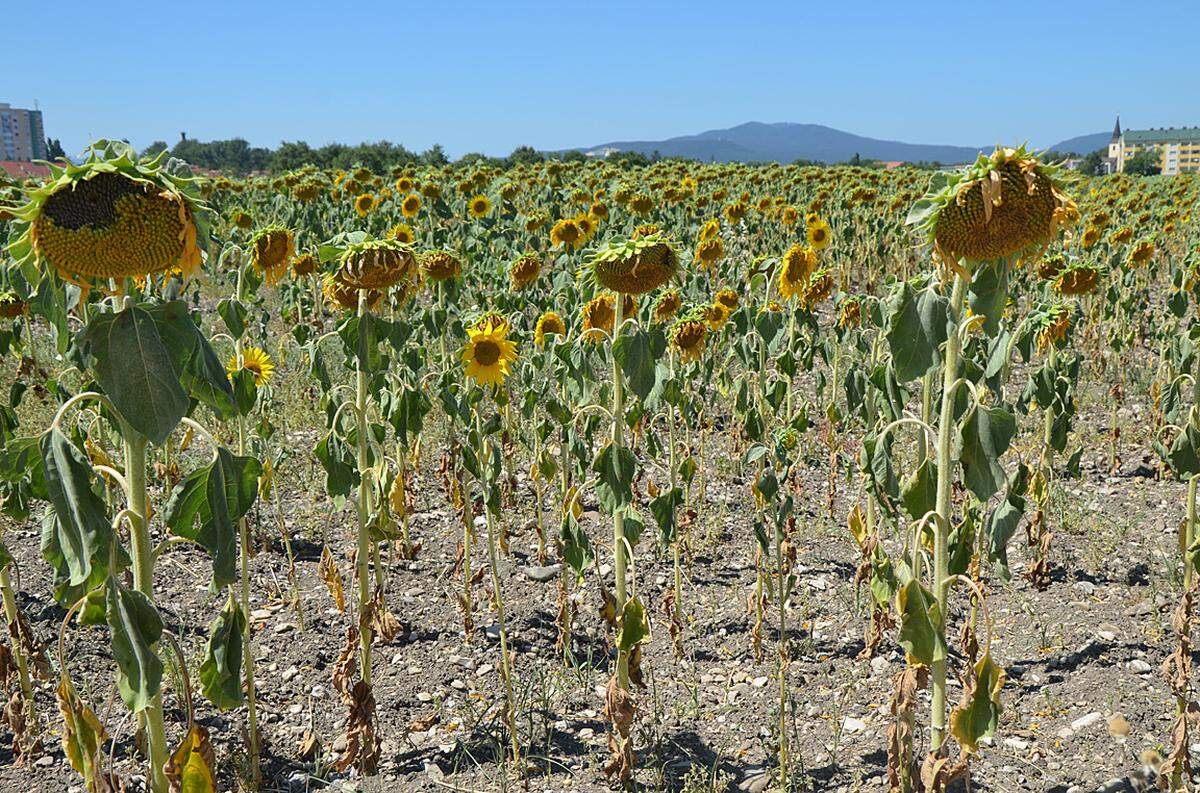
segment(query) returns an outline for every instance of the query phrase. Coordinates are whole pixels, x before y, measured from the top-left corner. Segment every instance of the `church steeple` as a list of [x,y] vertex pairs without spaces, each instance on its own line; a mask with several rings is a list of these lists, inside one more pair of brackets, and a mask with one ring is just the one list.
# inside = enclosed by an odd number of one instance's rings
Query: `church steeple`
[[1122,134],[1120,124],[1119,117],[1118,113],[1112,137],[1112,141],[1116,141],[1120,139]]

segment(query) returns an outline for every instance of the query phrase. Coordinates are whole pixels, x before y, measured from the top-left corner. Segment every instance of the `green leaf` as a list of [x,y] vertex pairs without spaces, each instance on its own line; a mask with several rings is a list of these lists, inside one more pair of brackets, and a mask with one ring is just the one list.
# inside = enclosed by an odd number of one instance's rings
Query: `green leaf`
[[655,360],[652,355],[649,334],[640,330],[634,333],[621,335],[613,342],[612,351],[624,374],[630,388],[640,399],[645,400],[654,387],[656,376]]
[[937,360],[939,347],[946,341],[948,321],[948,300],[930,289],[917,292],[906,281],[891,301],[886,336],[891,352],[896,375],[901,382],[907,382],[922,376]]
[[964,482],[980,502],[986,502],[1005,483],[1005,473],[1000,460],[1016,433],[1016,421],[1013,415],[1001,407],[975,406],[958,429],[958,459],[962,462]]
[[1017,529],[1024,514],[1026,503],[1025,495],[1028,491],[1029,467],[1021,462],[1008,480],[1005,498],[988,515],[985,521],[984,530],[988,543],[989,558],[998,565],[1002,577],[1007,580],[1010,576],[1008,565],[1007,546]]
[[1009,267],[1007,260],[999,259],[980,263],[977,267],[969,285],[968,301],[972,314],[984,317],[983,329],[989,337],[994,335],[998,330],[1003,313],[1008,301]]
[[314,453],[326,471],[326,492],[332,496],[347,496],[358,482],[359,476],[354,459],[345,443],[337,436],[336,431],[332,430],[315,446]]
[[137,306],[132,306],[116,314],[102,313],[95,316],[84,331],[84,337],[94,361],[94,372],[101,387],[115,405],[117,411],[126,422],[155,445],[161,445],[178,424],[189,408],[189,401],[153,319],[147,311]]
[[990,654],[986,652],[974,666],[973,686],[966,707],[955,707],[950,714],[951,732],[964,752],[969,755],[977,753],[980,739],[994,735],[1002,711],[1000,693],[1005,681],[1005,672],[992,661]]
[[630,652],[649,635],[650,630],[646,617],[644,607],[638,597],[634,596],[627,600],[622,610],[620,629],[617,642],[618,647],[621,652]]
[[585,572],[591,564],[594,557],[594,553],[586,533],[578,521],[568,512],[562,523],[559,536],[562,543],[564,560],[575,573],[578,581],[582,581]]
[[55,543],[68,572],[67,584],[75,586],[85,583],[92,577],[94,563],[105,567],[112,539],[111,524],[107,517],[105,504],[93,489],[94,472],[84,454],[56,427],[43,434],[40,445],[47,493],[55,513]]
[[596,491],[599,502],[611,514],[632,503],[632,483],[636,474],[637,462],[634,453],[624,446],[616,447],[609,442],[595,458],[592,469],[598,476]]
[[181,385],[189,395],[210,408],[223,418],[233,417],[235,411],[231,388],[225,369],[207,339],[196,324],[184,302],[177,300],[148,308],[148,313],[153,317],[162,340],[170,355]]
[[1200,473],[1200,429],[1192,424],[1188,424],[1183,432],[1177,436],[1166,456],[1166,460],[1177,475],[1182,478],[1192,476]]
[[241,338],[245,332],[245,322],[248,312],[246,306],[236,299],[225,298],[218,303],[217,312],[223,321],[231,336],[236,340]]
[[243,659],[243,639],[246,629],[246,623],[243,611],[231,597],[212,624],[203,661],[199,669],[202,694],[219,709],[226,710],[238,707],[244,702],[241,675],[241,667]]
[[907,653],[910,663],[915,662],[931,667],[935,661],[946,658],[946,645],[939,629],[941,621],[937,603],[930,592],[920,585],[916,579],[912,579],[897,591],[897,609],[901,622],[897,640]]
[[666,547],[674,542],[677,529],[677,509],[684,504],[684,494],[682,488],[675,487],[670,490],[662,493],[651,501],[649,506],[651,513],[659,527],[661,544]]
[[161,636],[163,626],[155,606],[143,593],[129,588],[110,578],[106,590],[106,615],[111,631],[113,657],[118,667],[118,688],[124,702],[135,713],[145,710],[160,691],[163,666],[154,649]]
[[192,473],[175,488],[166,510],[166,524],[175,535],[197,542],[209,552],[213,560],[213,590],[234,582],[237,577],[238,546],[239,540],[236,523],[252,506],[257,496],[257,479],[262,470],[259,462],[251,457],[236,456],[222,447],[218,449],[214,460],[208,465]]
[[936,503],[937,481],[937,465],[931,458],[926,458],[904,483],[901,493],[901,497],[906,511],[913,520],[919,520],[935,507]]

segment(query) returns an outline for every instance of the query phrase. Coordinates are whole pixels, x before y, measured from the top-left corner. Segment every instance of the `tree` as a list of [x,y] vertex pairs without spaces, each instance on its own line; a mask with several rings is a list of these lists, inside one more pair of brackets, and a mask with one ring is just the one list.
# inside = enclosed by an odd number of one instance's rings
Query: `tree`
[[153,142],[142,151],[142,157],[153,157],[168,148],[167,144],[164,141],[158,140]]
[[1102,149],[1091,152],[1084,157],[1078,169],[1081,174],[1092,176],[1102,175],[1104,173],[1105,151]]
[[46,139],[46,145],[47,153],[46,158],[49,160],[56,160],[62,158],[66,159],[66,154],[59,139]]
[[1153,149],[1144,149],[1125,161],[1123,171],[1132,174],[1147,176],[1161,174],[1160,158],[1158,152]]

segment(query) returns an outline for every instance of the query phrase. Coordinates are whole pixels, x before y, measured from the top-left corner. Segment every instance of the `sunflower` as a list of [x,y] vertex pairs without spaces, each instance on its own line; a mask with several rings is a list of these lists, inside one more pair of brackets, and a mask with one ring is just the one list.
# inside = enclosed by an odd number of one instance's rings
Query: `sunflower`
[[793,244],[785,253],[782,258],[779,270],[778,285],[781,296],[789,300],[799,296],[806,287],[811,276],[816,267],[817,258],[815,252],[798,244]]
[[586,243],[597,233],[598,227],[591,217],[586,214],[582,214],[575,217],[574,221],[580,232],[582,242]]
[[1137,242],[1130,251],[1127,260],[1128,266],[1137,266],[1146,264],[1154,256],[1155,250],[1155,244],[1153,240],[1149,239],[1142,239]]
[[377,204],[375,197],[369,193],[364,193],[355,197],[354,204],[355,210],[360,217],[364,217],[376,208]]
[[784,208],[780,216],[780,220],[783,225],[788,226],[794,225],[798,221],[799,213],[795,207],[789,205]]
[[85,163],[65,169],[51,164],[49,178],[43,185],[28,191],[26,203],[12,211],[15,242],[8,248],[19,264],[38,261],[48,264],[66,279],[80,284],[95,279],[141,277],[177,269],[187,277],[201,265],[201,250],[207,246],[206,207],[200,203],[189,174],[162,169],[159,158],[140,160],[128,144],[99,141],[90,148]]
[[394,185],[397,193],[409,193],[413,191],[416,186],[413,179],[407,176],[401,176],[395,180]]
[[564,322],[559,314],[553,311],[546,311],[539,317],[535,326],[534,340],[536,345],[540,347],[544,346],[545,338],[547,334],[565,336],[567,331]]
[[678,353],[681,362],[686,362],[699,360],[704,351],[709,330],[708,320],[703,311],[692,311],[672,324],[669,335],[670,346]]
[[726,307],[732,312],[738,308],[739,304],[739,297],[737,293],[731,289],[723,288],[716,292],[714,302],[720,303]]
[[1065,305],[1055,304],[1043,321],[1042,327],[1037,338],[1037,346],[1040,351],[1044,351],[1053,345],[1057,345],[1064,340],[1071,326],[1071,313]]
[[1100,276],[1099,268],[1084,264],[1079,264],[1074,266],[1064,269],[1056,275],[1054,286],[1055,291],[1062,295],[1069,296],[1078,296],[1092,293],[1098,284]]
[[707,221],[701,228],[699,234],[699,240],[704,241],[717,237],[720,231],[720,223],[718,219],[714,218]]
[[395,240],[365,240],[348,246],[340,256],[336,276],[340,282],[353,288],[365,290],[383,290],[405,281],[413,280],[419,272],[415,252],[407,245]]
[[[322,286],[322,293],[327,301],[343,309],[354,310],[358,309],[360,291],[356,288],[341,282],[334,274],[326,274],[323,279]],[[376,290],[366,290],[367,307],[373,309],[379,304],[383,296],[383,292]]]
[[420,267],[425,276],[436,282],[444,281],[460,277],[462,266],[460,258],[452,252],[445,250],[431,250],[420,255]]
[[538,255],[531,253],[527,253],[514,261],[509,268],[509,274],[512,291],[517,291],[521,290],[535,282],[541,273],[542,261]]
[[256,271],[260,273],[268,286],[274,285],[286,274],[295,254],[295,241],[291,230],[276,226],[269,226],[256,232],[251,239],[251,262]]
[[834,279],[831,272],[827,268],[814,273],[803,293],[802,300],[804,307],[810,310],[818,303],[829,297],[833,292],[835,285]]
[[860,298],[856,297],[851,297],[843,301],[839,313],[838,326],[845,328],[851,328],[860,326],[862,315],[862,302]]
[[632,197],[629,202],[629,206],[630,210],[637,214],[642,215],[648,214],[653,208],[653,201],[648,195],[640,194]]
[[808,225],[806,232],[809,245],[813,250],[821,250],[828,246],[831,240],[831,232],[829,224],[821,219],[819,219]]
[[490,199],[483,195],[477,195],[468,201],[468,209],[471,216],[477,219],[483,218],[490,214],[492,207]]
[[262,348],[252,347],[243,348],[240,364],[236,352],[229,360],[226,366],[226,370],[231,380],[239,371],[247,371],[253,373],[255,385],[260,388],[272,379],[275,367],[269,355]]
[[1133,229],[1128,226],[1124,226],[1112,232],[1109,236],[1109,243],[1113,245],[1120,245],[1128,243],[1132,240],[1134,233]]
[[408,224],[400,223],[391,227],[386,234],[387,238],[393,240],[406,244],[411,245],[415,237],[412,229]]
[[600,287],[622,294],[642,294],[658,288],[672,279],[678,271],[678,256],[667,238],[657,233],[619,243],[610,243],[591,257],[580,272],[581,277]]
[[253,219],[250,214],[242,210],[234,210],[231,217],[235,226],[243,230],[249,230],[253,225]]
[[575,249],[583,243],[583,235],[575,220],[564,218],[555,223],[550,232],[550,239],[553,246],[561,246],[569,250]]
[[1065,256],[1059,252],[1046,255],[1038,264],[1036,270],[1039,277],[1044,280],[1054,280],[1063,271],[1067,264]]
[[28,307],[27,303],[11,290],[0,293],[0,318],[11,319],[25,315],[28,311]]
[[479,330],[489,325],[496,329],[502,330],[506,336],[511,329],[511,324],[508,318],[499,312],[494,310],[487,310],[477,316],[468,325],[474,329]]
[[736,202],[726,205],[723,211],[726,218],[731,224],[736,225],[745,217],[748,211],[746,204],[742,201],[736,201]]
[[702,309],[703,316],[710,329],[714,331],[720,330],[730,318],[731,312],[727,306],[719,302],[715,302]]
[[298,277],[306,277],[312,275],[317,271],[319,264],[315,256],[310,253],[299,254],[293,261],[292,266],[293,273]]
[[404,216],[410,218],[416,216],[420,211],[422,204],[422,199],[420,195],[413,193],[406,196],[401,203],[401,211]]
[[293,194],[297,201],[301,203],[309,203],[317,198],[320,194],[321,188],[321,183],[314,181],[306,181],[298,184],[293,188]]
[[[583,323],[583,339],[588,342],[597,343],[612,335],[615,318],[615,305],[614,296],[608,292],[591,299],[582,309]],[[623,317],[632,316],[637,307],[631,296],[625,295],[623,305]]]
[[516,360],[516,344],[507,338],[507,327],[503,325],[494,325],[489,320],[480,327],[468,328],[468,340],[462,350],[461,359],[465,367],[466,375],[481,385],[492,385],[501,386],[508,374],[511,363]]
[[1089,226],[1085,230],[1082,236],[1081,242],[1083,249],[1089,249],[1093,247],[1099,242],[1101,235],[1101,230],[1093,226]]
[[697,244],[694,257],[701,270],[710,270],[724,257],[725,253],[723,242],[719,236],[711,236],[707,238],[702,238]]
[[679,290],[671,289],[661,292],[655,301],[652,314],[654,321],[659,323],[667,321],[674,318],[682,306],[682,301]]
[[991,156],[981,155],[974,164],[956,173],[935,175],[930,192],[915,204],[906,222],[918,227],[934,245],[943,261],[950,265],[962,259],[971,262],[1013,258],[1041,252],[1056,237],[1060,228],[1078,221],[1079,214],[1075,204],[1064,192],[1065,182],[1058,169],[1041,162],[1023,147],[1016,149],[998,147]]

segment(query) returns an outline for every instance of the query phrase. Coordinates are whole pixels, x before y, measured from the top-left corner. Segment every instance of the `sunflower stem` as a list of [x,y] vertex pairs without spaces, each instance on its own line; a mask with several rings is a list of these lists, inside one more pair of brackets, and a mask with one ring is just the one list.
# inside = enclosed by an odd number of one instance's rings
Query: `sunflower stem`
[[[613,397],[612,420],[612,439],[613,455],[617,454],[624,444],[623,431],[624,405],[623,376],[620,365],[615,353],[615,344],[621,333],[623,324],[624,295],[614,292],[614,319],[612,343],[609,348],[612,361]],[[627,600],[626,583],[626,573],[624,513],[619,507],[613,514],[613,542],[616,608],[617,619],[619,624]],[[617,649],[617,678],[619,687],[624,690],[629,689],[629,653]]]
[[[367,685],[371,685],[371,629],[368,621],[365,617],[370,599],[369,562],[372,552],[367,523],[369,507],[367,423],[366,419],[367,401],[367,375],[362,358],[356,355],[356,430],[357,464],[359,476],[357,520],[357,550],[356,554],[359,632],[360,642],[360,666],[362,679]],[[360,290],[357,310],[360,330],[367,313],[367,290]]]

